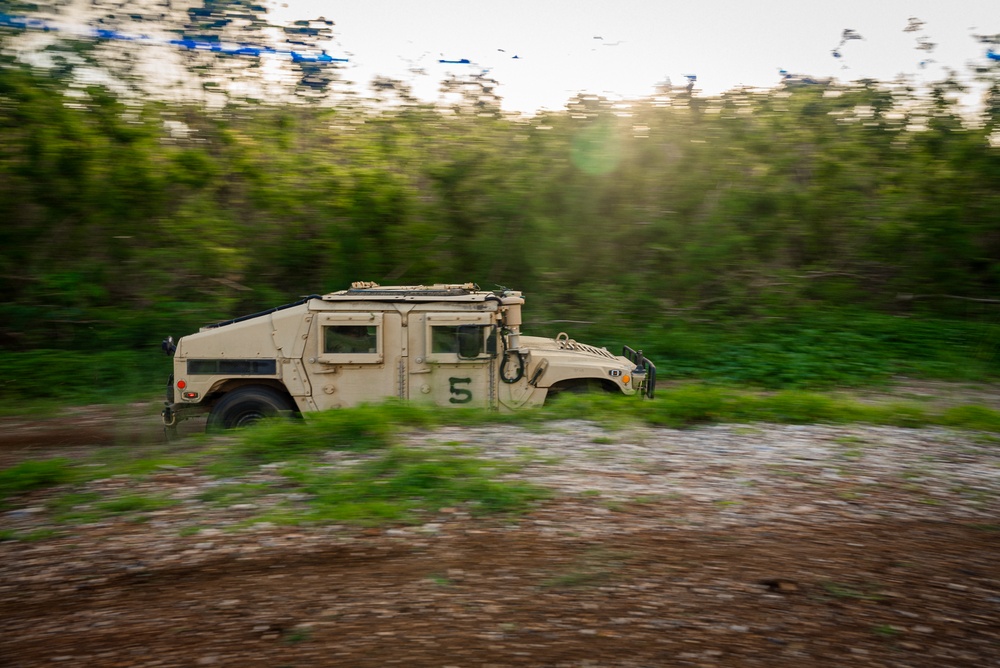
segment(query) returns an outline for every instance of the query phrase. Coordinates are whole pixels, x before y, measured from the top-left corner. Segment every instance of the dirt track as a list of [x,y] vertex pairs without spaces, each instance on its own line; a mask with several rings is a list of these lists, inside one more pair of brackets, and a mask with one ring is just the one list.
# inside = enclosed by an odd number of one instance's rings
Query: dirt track
[[[596,445],[594,428],[571,422],[549,432],[499,435],[489,429],[418,436],[414,443],[461,440],[504,454],[525,443],[559,454],[559,463],[534,462],[523,475],[557,490],[555,498],[519,520],[477,519],[450,507],[413,528],[274,527],[228,530],[253,509],[212,507],[192,502],[148,514],[144,523],[130,517],[71,527],[64,536],[33,542],[0,542],[0,662],[5,665],[166,666],[218,665],[235,666],[1000,666],[1000,460],[994,440],[940,431],[857,428],[724,427],[684,432],[657,430],[609,435],[616,443]],[[94,488],[156,492],[187,499],[202,479],[188,470],[164,470],[145,481],[103,480]],[[48,491],[21,498],[3,524],[21,529],[46,525]],[[38,455],[57,449],[79,454],[90,448],[49,443]]]

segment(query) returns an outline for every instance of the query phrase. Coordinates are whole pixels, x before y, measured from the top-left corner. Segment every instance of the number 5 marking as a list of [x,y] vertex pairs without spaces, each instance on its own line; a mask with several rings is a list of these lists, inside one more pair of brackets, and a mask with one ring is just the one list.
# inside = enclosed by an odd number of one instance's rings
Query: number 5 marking
[[448,401],[453,404],[462,404],[471,402],[473,397],[471,390],[466,388],[455,387],[459,384],[466,384],[471,383],[472,378],[457,378],[453,377],[449,378],[450,388],[450,392],[453,396]]

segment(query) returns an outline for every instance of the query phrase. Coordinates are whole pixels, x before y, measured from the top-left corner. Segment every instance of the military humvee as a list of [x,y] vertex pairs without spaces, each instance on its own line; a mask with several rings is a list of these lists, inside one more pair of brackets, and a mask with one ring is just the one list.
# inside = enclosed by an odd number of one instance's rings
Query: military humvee
[[173,356],[173,368],[162,418],[169,433],[181,420],[208,413],[207,427],[211,431],[244,426],[271,415],[304,413],[377,401],[392,397],[447,406],[473,406],[504,411],[541,404],[556,393],[594,390],[654,396],[655,366],[639,352],[625,346],[621,357],[601,348],[575,342],[562,332],[554,339],[521,335],[523,294],[511,290],[485,291],[470,283],[383,287],[373,283],[355,283],[348,289],[324,295],[312,295],[294,303],[204,327],[197,333],[164,342],[164,349]]

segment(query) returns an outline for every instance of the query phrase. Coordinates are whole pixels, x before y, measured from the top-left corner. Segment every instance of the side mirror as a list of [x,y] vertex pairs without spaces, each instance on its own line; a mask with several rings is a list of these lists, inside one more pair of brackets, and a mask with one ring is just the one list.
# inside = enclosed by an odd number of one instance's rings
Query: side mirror
[[172,357],[176,350],[176,345],[171,335],[166,338],[161,342],[161,348],[165,354]]

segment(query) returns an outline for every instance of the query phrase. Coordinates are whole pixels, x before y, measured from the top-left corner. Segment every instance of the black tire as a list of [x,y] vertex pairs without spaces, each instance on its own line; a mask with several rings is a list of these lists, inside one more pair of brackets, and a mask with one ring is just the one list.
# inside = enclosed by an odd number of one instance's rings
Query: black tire
[[230,429],[247,427],[264,419],[291,413],[295,408],[287,397],[270,388],[264,387],[246,387],[229,392],[215,404],[208,418],[206,431],[215,433]]

